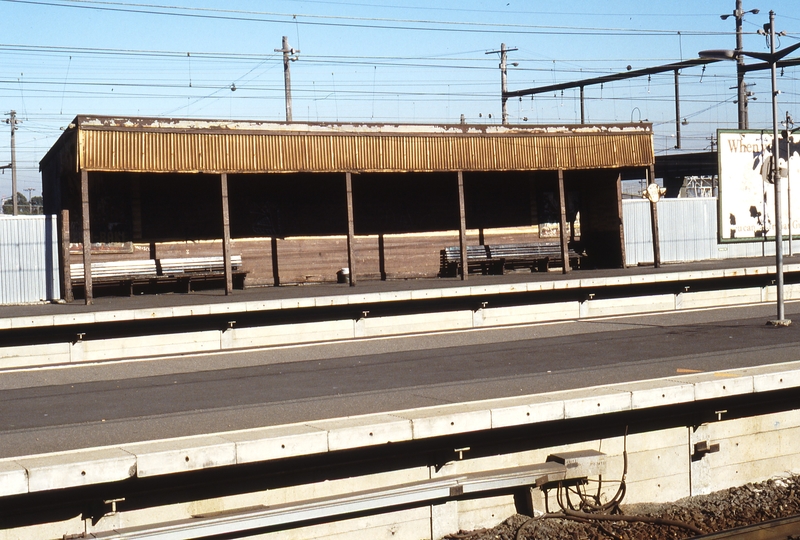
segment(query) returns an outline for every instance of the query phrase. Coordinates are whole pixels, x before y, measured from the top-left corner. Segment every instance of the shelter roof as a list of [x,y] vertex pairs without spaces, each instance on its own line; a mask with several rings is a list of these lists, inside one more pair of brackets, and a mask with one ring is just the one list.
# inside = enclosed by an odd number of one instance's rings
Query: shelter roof
[[68,168],[72,171],[255,173],[326,172],[414,172],[540,170],[642,167],[654,164],[652,125],[647,123],[599,125],[433,125],[342,123],[302,123],[96,116],[77,116],[41,161],[40,169]]

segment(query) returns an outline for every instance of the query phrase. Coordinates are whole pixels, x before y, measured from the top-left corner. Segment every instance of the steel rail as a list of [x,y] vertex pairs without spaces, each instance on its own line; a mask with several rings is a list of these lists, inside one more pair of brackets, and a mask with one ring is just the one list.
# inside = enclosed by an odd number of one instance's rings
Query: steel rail
[[708,534],[693,537],[693,540],[785,540],[798,537],[800,534],[800,514],[788,517],[775,519],[748,526],[744,526]]

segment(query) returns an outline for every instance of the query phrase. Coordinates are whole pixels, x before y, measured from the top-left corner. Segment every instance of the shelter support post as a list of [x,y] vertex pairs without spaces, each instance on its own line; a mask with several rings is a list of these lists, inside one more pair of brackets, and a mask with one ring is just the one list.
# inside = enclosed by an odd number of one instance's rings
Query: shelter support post
[[560,234],[561,252],[563,263],[563,274],[570,272],[569,251],[569,237],[567,229],[566,208],[566,201],[564,183],[564,170],[559,168],[558,173],[559,206],[560,208]]
[[70,250],[69,209],[62,209],[59,215],[59,250],[60,248],[59,256],[61,263],[61,287],[63,299],[67,302],[72,302],[74,299],[71,280],[70,259]]
[[466,226],[465,203],[463,177],[463,172],[458,170],[458,185],[459,207],[460,224],[459,233],[459,240],[461,263],[461,280],[467,280],[468,272],[467,242],[466,239]]
[[622,175],[620,172],[617,177],[616,184],[617,208],[619,223],[620,244],[621,262],[622,268],[627,268],[624,226],[623,216],[622,195]]
[[379,263],[379,270],[382,281],[386,281],[387,277],[385,262],[385,245],[384,234],[379,234],[378,239]]
[[[658,215],[657,202],[651,200],[650,204],[651,216],[652,237],[654,264],[654,268],[660,268],[661,264],[660,257],[660,249],[659,232]],[[654,165],[650,165],[648,172],[648,184],[652,184],[655,183],[655,174]]]
[[354,242],[354,216],[352,190],[352,174],[347,171],[346,176],[347,210],[348,226],[347,244],[348,254],[349,286],[356,286]]
[[585,97],[584,86],[580,86],[580,111],[581,125],[585,124]]
[[273,235],[271,238],[271,257],[273,277],[273,283],[275,287],[281,286],[279,268],[278,252],[277,237]]
[[[143,240],[142,223],[141,181],[139,175],[133,175],[130,181],[130,197],[131,219],[131,226],[132,240],[135,242]],[[154,242],[150,242],[151,252],[151,258],[155,259]]]
[[93,293],[91,269],[91,243],[90,226],[88,172],[82,169],[80,182],[81,184],[81,203],[82,225],[83,232],[82,239],[83,252],[85,304],[89,305],[93,304]]
[[228,182],[227,173],[222,173],[220,178],[222,213],[222,227],[223,231],[222,238],[223,258],[225,281],[225,295],[231,295],[233,290],[230,246],[231,242],[230,231],[229,208],[228,199]]

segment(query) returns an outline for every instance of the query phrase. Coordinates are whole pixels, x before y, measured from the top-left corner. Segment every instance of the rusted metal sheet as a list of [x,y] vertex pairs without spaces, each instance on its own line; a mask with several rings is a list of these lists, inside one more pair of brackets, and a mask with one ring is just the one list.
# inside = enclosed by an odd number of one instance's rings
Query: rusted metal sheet
[[647,166],[652,160],[650,136],[643,134],[622,134],[551,136],[482,136],[432,137],[409,135],[356,136],[352,135],[223,135],[192,133],[149,133],[87,130],[80,133],[80,169],[92,171],[171,172],[341,172],[352,171],[377,172],[410,172],[516,170],[584,169]]
[[511,127],[499,126],[443,126],[329,125],[194,121],[168,121],[78,117],[71,136],[77,138],[79,169],[91,171],[252,173],[275,172],[414,172],[538,170],[612,168],[649,166],[654,160],[651,128],[648,123],[614,126]]

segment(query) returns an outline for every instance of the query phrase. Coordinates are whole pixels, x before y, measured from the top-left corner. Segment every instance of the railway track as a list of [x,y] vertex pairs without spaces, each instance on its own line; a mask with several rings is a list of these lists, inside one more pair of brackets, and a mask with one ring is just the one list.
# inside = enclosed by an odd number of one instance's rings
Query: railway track
[[694,537],[692,540],[800,540],[800,515],[766,521],[754,525],[741,527]]

